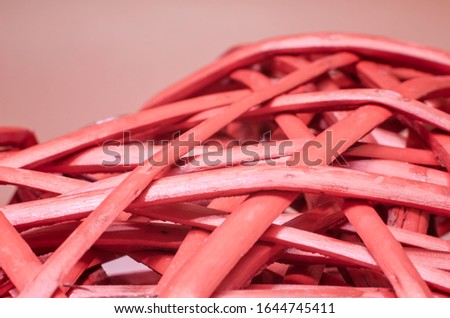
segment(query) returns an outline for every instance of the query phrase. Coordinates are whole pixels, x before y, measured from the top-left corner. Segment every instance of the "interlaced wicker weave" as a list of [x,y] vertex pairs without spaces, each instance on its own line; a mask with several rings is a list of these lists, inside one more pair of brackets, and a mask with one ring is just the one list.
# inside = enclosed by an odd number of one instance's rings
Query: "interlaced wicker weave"
[[[40,144],[28,129],[0,127],[0,182],[19,186],[10,204],[0,207],[0,295],[30,297],[415,297],[449,296],[450,292],[450,243],[443,238],[450,230],[450,53],[417,45],[368,36],[341,34],[315,34],[277,38],[235,48],[214,62],[155,96],[138,112],[96,124]],[[120,286],[101,267],[104,263],[125,255],[146,265],[153,273],[125,278]]]

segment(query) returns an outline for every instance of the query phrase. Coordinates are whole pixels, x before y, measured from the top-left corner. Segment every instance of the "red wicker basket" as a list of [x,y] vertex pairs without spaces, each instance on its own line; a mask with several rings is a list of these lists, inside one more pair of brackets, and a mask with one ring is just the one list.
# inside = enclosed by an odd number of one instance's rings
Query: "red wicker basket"
[[[92,125],[41,144],[37,143],[33,133],[25,129],[0,127],[0,178],[2,183],[19,186],[10,204],[0,207],[0,296],[9,297],[392,297],[429,297],[450,295],[450,244],[444,237],[450,230],[450,98],[450,53],[413,44],[369,36],[342,34],[311,34],[277,38],[234,48],[214,62],[155,96],[138,112]],[[101,264],[126,255],[147,266],[153,272],[145,277],[126,278],[122,284],[114,283]]]

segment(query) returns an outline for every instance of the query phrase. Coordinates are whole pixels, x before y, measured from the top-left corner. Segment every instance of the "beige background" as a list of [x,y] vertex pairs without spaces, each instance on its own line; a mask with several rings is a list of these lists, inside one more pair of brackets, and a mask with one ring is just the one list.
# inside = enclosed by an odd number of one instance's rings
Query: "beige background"
[[[276,35],[322,31],[343,31],[375,34],[413,41],[450,50],[450,1],[442,0],[430,1],[396,0],[356,1],[312,1],[255,1],[116,1],[10,1],[0,0],[0,125],[24,126],[34,130],[40,140],[44,141],[106,117],[134,111],[148,98],[157,91],[215,58],[222,52],[234,44],[249,42]],[[0,190],[0,201],[4,202],[8,193],[3,186]]]

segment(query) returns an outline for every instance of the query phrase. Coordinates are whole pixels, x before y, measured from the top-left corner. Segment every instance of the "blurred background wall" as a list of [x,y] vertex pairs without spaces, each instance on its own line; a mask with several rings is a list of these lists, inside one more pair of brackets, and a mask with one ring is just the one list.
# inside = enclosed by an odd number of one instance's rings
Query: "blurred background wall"
[[[415,42],[450,50],[450,1],[444,0],[390,0],[365,1],[361,0],[246,0],[208,1],[204,0],[126,1],[113,0],[45,1],[0,0],[0,125],[29,127],[36,133],[40,141],[45,141],[103,118],[135,111],[154,93],[207,63],[235,44],[250,42],[277,35],[324,31],[340,31],[376,34]],[[0,190],[0,202],[5,202],[12,189],[2,186]]]

